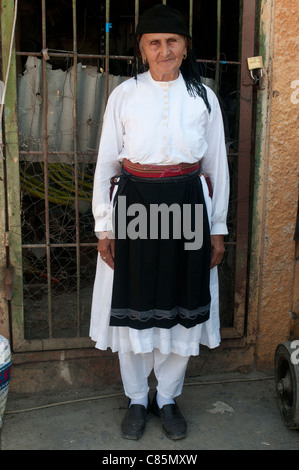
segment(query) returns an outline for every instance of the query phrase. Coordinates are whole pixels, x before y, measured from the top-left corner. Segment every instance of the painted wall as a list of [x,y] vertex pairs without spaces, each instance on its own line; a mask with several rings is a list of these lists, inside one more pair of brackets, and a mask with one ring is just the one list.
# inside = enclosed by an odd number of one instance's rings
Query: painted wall
[[257,329],[256,360],[259,367],[271,366],[276,348],[279,343],[289,339],[292,325],[292,311],[299,307],[294,304],[294,286],[299,280],[294,276],[295,262],[295,244],[294,237],[298,199],[298,165],[299,71],[299,24],[298,20],[299,8],[298,0],[262,0],[261,5],[260,34],[260,54],[264,56],[265,63],[264,78],[261,89],[258,93],[259,106],[258,110],[256,159],[257,163],[255,173],[256,182],[254,204],[254,227],[252,256],[254,268],[251,273],[251,314],[256,308],[257,314]]

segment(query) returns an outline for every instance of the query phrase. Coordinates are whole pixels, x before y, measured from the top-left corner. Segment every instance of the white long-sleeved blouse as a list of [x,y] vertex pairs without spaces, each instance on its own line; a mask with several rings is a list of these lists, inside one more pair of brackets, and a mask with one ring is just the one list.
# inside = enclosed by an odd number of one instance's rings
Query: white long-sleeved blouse
[[176,80],[168,82],[155,81],[149,71],[122,83],[110,94],[105,113],[94,180],[93,201],[93,213],[95,220],[95,232],[111,230],[111,211],[109,190],[111,177],[120,171],[122,159],[126,158],[135,163],[167,165],[171,164],[200,162],[201,171],[210,177],[213,189],[211,223],[211,234],[227,234],[226,222],[229,192],[229,178],[223,124],[222,115],[217,97],[211,89],[206,87],[207,95],[211,108],[210,114],[201,97],[190,97],[181,73]]

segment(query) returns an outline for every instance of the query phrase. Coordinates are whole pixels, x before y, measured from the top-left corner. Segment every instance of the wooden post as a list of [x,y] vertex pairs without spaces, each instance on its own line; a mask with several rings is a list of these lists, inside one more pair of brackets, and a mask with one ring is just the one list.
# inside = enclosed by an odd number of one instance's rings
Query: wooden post
[[15,3],[10,0],[0,0],[0,19],[3,81],[7,80],[6,86],[5,103],[2,117],[3,145],[1,149],[0,178],[0,214],[1,218],[0,225],[0,258],[1,280],[4,280],[4,285],[1,281],[0,294],[0,307],[2,308],[0,318],[0,327],[7,335],[8,331],[8,302],[10,302],[12,316],[11,320],[13,332],[13,339],[16,344],[24,342],[23,313],[23,299],[22,262],[20,202],[19,163],[18,140],[17,105],[16,72],[16,63],[14,42],[10,53],[13,29],[15,10]]

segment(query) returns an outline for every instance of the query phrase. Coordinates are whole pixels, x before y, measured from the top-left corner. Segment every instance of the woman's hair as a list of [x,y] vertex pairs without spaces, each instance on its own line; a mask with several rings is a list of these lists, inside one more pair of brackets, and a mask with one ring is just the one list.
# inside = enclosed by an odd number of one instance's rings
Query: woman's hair
[[199,68],[194,51],[191,47],[191,42],[188,37],[187,40],[188,42],[187,55],[186,59],[183,59],[180,70],[185,82],[187,90],[190,96],[197,97],[195,96],[200,96],[203,100],[210,114],[211,110],[210,104],[207,97],[207,93],[206,89],[202,83]]
[[[187,57],[183,59],[182,63],[180,67],[180,71],[185,82],[187,90],[190,96],[194,97],[198,96],[202,98],[207,108],[209,113],[211,112],[210,104],[207,97],[207,92],[205,86],[202,84],[201,79],[198,63],[197,63],[195,54],[191,46],[191,39],[186,36],[187,48]],[[138,58],[141,58],[141,50],[142,45],[140,43],[141,37],[140,35],[136,37],[135,51],[134,58],[134,76],[137,81],[137,73],[141,73],[147,71],[149,68],[147,63],[139,66],[137,71],[137,64]]]

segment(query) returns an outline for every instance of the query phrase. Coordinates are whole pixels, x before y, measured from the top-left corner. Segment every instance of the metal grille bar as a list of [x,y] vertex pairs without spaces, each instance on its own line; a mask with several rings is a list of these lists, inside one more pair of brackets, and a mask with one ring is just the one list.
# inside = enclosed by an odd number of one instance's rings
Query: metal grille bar
[[78,179],[78,169],[77,128],[78,124],[77,113],[78,102],[77,89],[78,80],[77,69],[77,28],[76,5],[76,0],[72,0],[73,24],[73,47],[74,55],[73,59],[74,65],[74,99],[73,122],[74,134],[73,141],[74,145],[75,171],[75,215],[76,219],[75,223],[76,229],[76,255],[77,277],[77,337],[81,336],[80,335],[80,277],[80,246],[79,223],[79,205],[78,198],[79,194]]
[[[47,53],[49,57],[58,58],[64,58],[73,57],[73,53],[72,51],[61,53],[63,52],[54,52],[47,48]],[[82,54],[78,53],[77,56],[78,58],[89,59],[105,59],[107,55],[99,54]],[[16,51],[16,56],[29,56],[38,57],[42,56],[42,52],[28,52]],[[117,55],[109,55],[109,59],[133,60],[135,56]],[[238,61],[231,61],[227,60],[223,61],[219,60],[219,64],[235,65],[239,65],[242,63]],[[218,60],[204,59],[197,59],[197,63],[203,63],[216,64]]]
[[[46,58],[44,53],[42,58],[43,68],[43,137],[43,147],[44,169],[45,198],[45,222],[46,244],[47,270],[48,278],[47,277],[48,299],[48,314],[49,334],[49,338],[52,338],[52,304],[51,285],[51,281],[50,238],[49,209],[49,187],[48,164],[48,150],[47,145],[48,141],[47,134],[48,136],[47,127],[47,75]],[[42,0],[42,45],[44,52],[46,49],[46,0]]]

